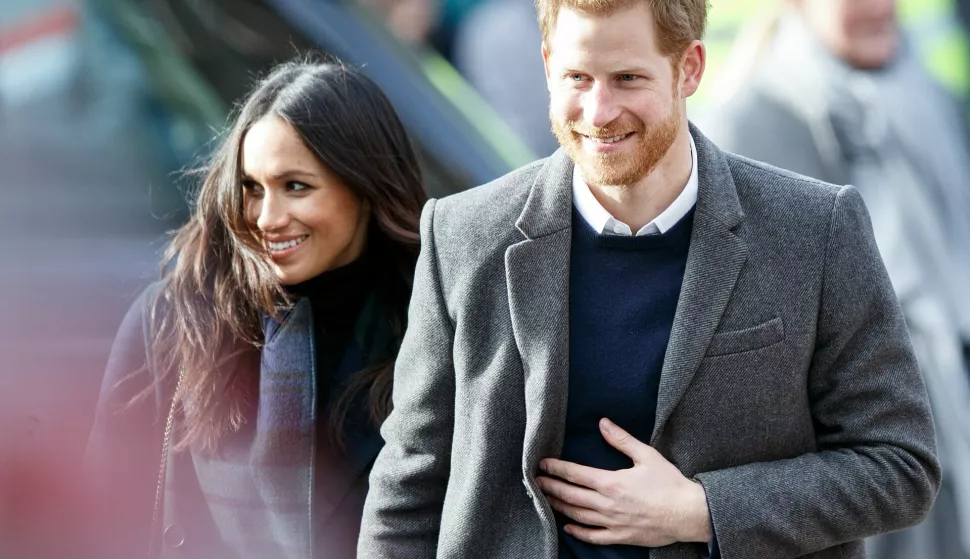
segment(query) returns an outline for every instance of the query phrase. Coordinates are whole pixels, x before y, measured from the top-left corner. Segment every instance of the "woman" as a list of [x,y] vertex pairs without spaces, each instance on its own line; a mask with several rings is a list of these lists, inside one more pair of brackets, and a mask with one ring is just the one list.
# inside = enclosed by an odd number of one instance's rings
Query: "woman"
[[163,277],[132,306],[119,331],[108,365],[86,459],[100,508],[109,512],[110,533],[98,533],[98,557],[173,556],[199,558],[353,558],[370,465],[383,443],[376,428],[388,413],[393,360],[402,337],[418,248],[418,220],[425,197],[416,158],[400,121],[379,88],[359,72],[339,64],[288,63],[274,70],[249,96],[205,173],[191,220],[175,233],[165,259]]

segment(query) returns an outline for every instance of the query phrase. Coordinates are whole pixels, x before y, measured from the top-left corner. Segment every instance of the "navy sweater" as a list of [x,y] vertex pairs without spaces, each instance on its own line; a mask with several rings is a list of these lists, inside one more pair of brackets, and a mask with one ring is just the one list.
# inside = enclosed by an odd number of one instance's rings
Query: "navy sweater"
[[[694,213],[693,209],[666,234],[635,237],[600,235],[574,209],[573,218],[570,276],[570,365],[565,436],[562,459],[600,469],[615,470],[630,468],[633,461],[606,443],[599,430],[598,421],[606,416],[642,442],[648,442],[654,426],[660,377],[685,270]],[[566,519],[560,517],[560,559],[618,559],[647,558],[648,549],[629,546],[595,546],[580,541],[561,531]]]

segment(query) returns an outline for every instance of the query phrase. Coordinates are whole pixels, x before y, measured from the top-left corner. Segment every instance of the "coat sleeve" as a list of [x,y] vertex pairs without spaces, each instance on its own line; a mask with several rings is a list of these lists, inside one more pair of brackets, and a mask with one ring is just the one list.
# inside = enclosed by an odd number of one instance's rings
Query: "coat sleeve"
[[797,557],[851,541],[916,525],[929,513],[941,482],[941,469],[936,456],[935,434],[926,392],[898,303],[874,241],[868,214],[857,190],[847,186],[837,194],[832,210],[815,347],[807,385],[816,432],[817,452],[786,460],[753,464],[700,474],[695,477],[705,488],[721,554],[724,559]]
[[380,431],[386,443],[372,468],[369,493],[365,504],[357,557],[376,559],[418,559],[435,557],[446,489],[449,480],[454,411],[455,377],[453,358],[454,327],[447,311],[439,274],[434,233],[435,200],[431,200],[425,207],[421,220],[421,250],[416,269],[409,311],[409,325],[396,361],[393,386],[393,410]]
[[87,447],[83,469],[83,478],[93,506],[87,509],[97,516],[89,521],[93,525],[91,541],[86,543],[102,559],[145,556],[148,548],[161,449],[161,426],[154,392],[145,395],[132,404],[133,400],[152,385],[145,316],[149,293],[145,292],[135,301],[122,322],[111,350]]

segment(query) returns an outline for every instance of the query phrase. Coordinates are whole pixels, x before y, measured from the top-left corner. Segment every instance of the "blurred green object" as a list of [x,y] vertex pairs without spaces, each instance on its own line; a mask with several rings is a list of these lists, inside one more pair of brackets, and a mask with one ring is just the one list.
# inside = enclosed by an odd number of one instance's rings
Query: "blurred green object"
[[956,3],[952,0],[897,0],[900,19],[909,31],[927,67],[935,77],[954,94],[965,101],[970,97],[970,43],[967,31],[959,22]]
[[89,0],[92,9],[96,10],[120,33],[123,38],[138,54],[145,67],[160,102],[168,108],[182,124],[181,129],[192,135],[186,142],[195,145],[203,145],[211,139],[213,132],[224,125],[228,109],[215,92],[175,48],[162,26],[148,13],[129,0]]
[[735,38],[748,21],[762,12],[773,9],[781,0],[712,0],[708,16],[708,26],[704,41],[707,51],[707,64],[704,78],[698,90],[689,100],[690,106],[703,106],[716,100],[716,93],[712,89],[717,80],[718,70],[723,67],[731,51]]
[[529,148],[480,96],[476,91],[446,59],[429,51],[423,58],[423,69],[428,78],[443,94],[454,102],[456,107],[469,118],[469,122],[485,137],[513,169],[535,160],[535,156]]

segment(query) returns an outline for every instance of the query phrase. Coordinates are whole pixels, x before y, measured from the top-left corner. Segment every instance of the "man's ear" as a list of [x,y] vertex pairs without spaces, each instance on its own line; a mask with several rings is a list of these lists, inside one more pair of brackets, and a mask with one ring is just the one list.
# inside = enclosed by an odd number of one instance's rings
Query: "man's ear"
[[693,40],[683,54],[679,66],[679,76],[676,78],[681,80],[680,86],[682,95],[684,98],[692,96],[698,89],[706,67],[706,49],[703,43],[698,40]]
[[549,60],[550,54],[547,46],[544,40],[540,45],[541,49],[541,53],[543,61],[545,74],[547,83],[547,89],[551,89],[551,77],[550,64]]

